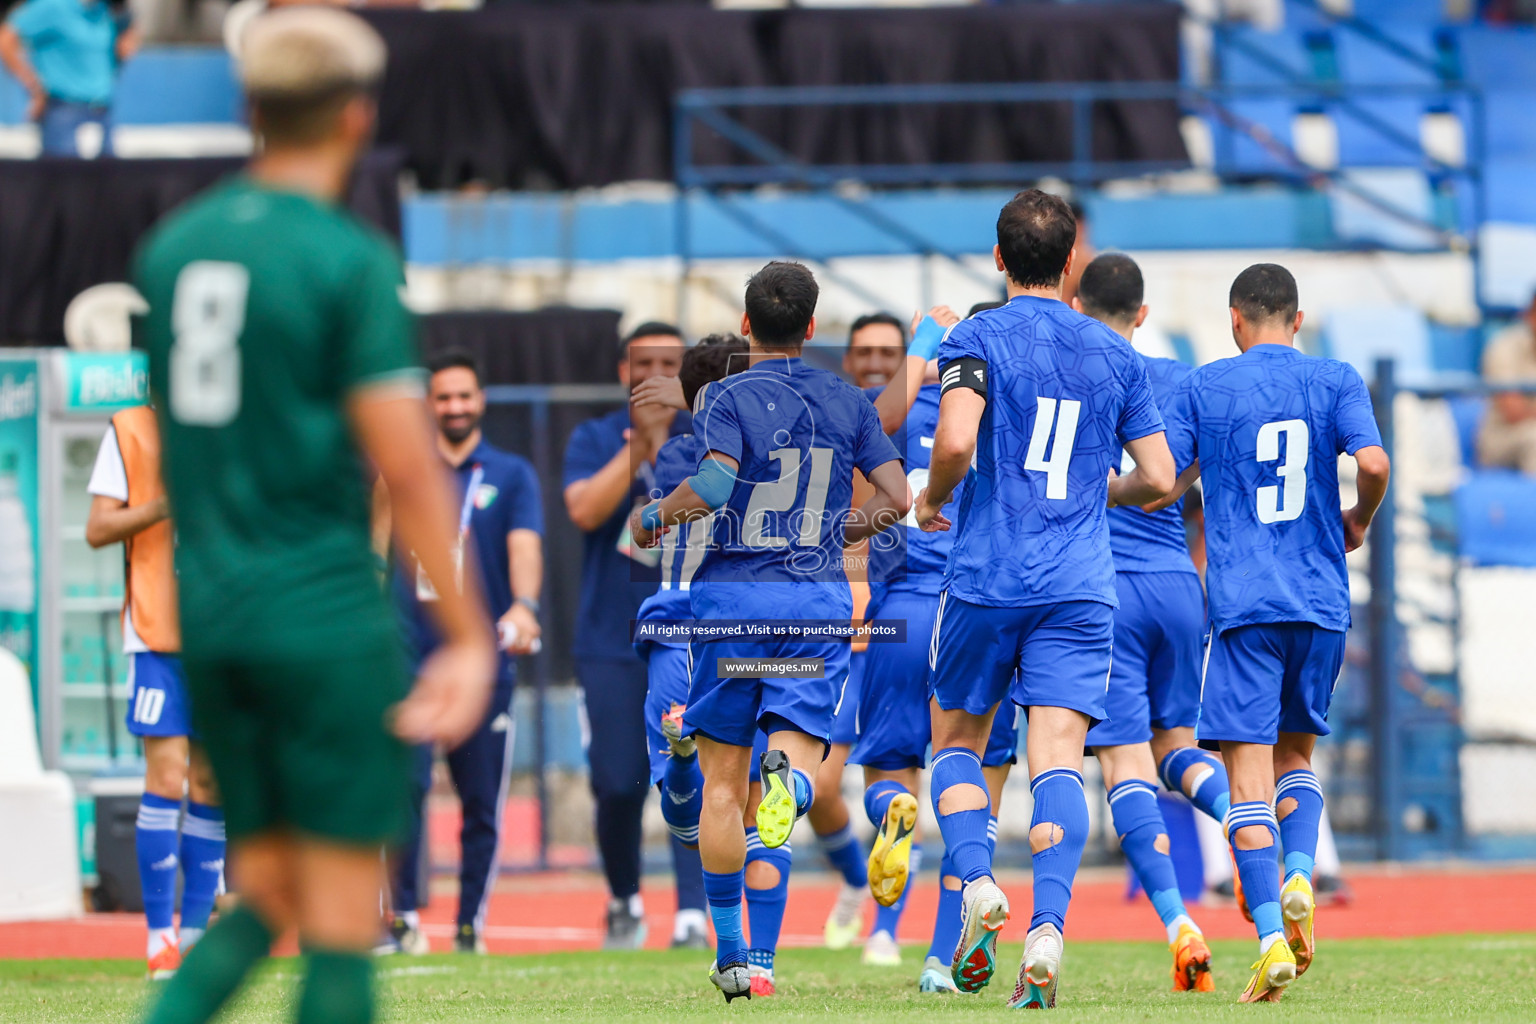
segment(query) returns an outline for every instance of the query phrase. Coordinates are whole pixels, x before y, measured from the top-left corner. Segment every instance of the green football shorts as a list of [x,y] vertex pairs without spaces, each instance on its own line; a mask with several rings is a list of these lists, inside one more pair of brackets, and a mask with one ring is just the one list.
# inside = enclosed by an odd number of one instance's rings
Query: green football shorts
[[412,760],[409,748],[387,729],[386,713],[408,693],[409,675],[397,642],[375,640],[336,657],[184,659],[195,727],[206,750],[222,796],[228,837],[233,841],[272,831],[291,830],[342,843],[374,846],[395,842],[403,835],[409,812]]

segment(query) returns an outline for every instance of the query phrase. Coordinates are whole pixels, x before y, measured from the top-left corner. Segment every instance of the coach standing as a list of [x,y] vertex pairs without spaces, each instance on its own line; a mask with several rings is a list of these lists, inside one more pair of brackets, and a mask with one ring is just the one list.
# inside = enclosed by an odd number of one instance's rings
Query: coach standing
[[101,156],[112,156],[110,109],[119,67],[138,50],[138,33],[131,25],[125,7],[115,9],[105,0],[28,0],[14,7],[0,30],[0,59],[29,93],[28,119],[39,121],[43,156],[78,156],[76,129],[86,123],[99,124],[102,130]]
[[[644,723],[647,668],[633,650],[630,625],[642,601],[657,589],[660,578],[656,551],[636,549],[626,528],[633,507],[648,500],[653,487],[655,454],[671,435],[689,431],[689,417],[671,408],[649,405],[621,409],[581,424],[569,439],[564,462],[564,498],[570,519],[585,535],[579,617],[575,635],[575,666],[584,696],[589,731],[588,750],[590,782],[596,803],[596,836],[611,894],[604,949],[640,948],[646,939],[640,894],[641,816],[650,787]],[[679,329],[662,323],[646,323],[633,330],[621,343],[617,377],[630,390],[654,376],[678,376],[685,346]],[[679,877],[680,894],[690,881]],[[702,878],[692,882],[702,892]]]
[[[467,353],[448,350],[430,359],[429,401],[437,424],[436,447],[455,477],[460,513],[456,562],[460,573],[475,565],[489,611],[497,619],[502,648],[493,698],[482,725],[464,744],[446,753],[448,768],[462,806],[460,886],[454,948],[460,952],[485,952],[482,933],[487,905],[497,872],[497,852],[513,739],[512,704],[515,675],[513,656],[529,653],[541,630],[537,617],[543,573],[541,495],[535,471],[524,458],[497,449],[485,441],[479,428],[486,406],[478,363]],[[422,852],[421,815],[416,815],[416,834],[405,846],[396,870],[392,940],[405,952],[427,952],[418,922],[418,859]],[[422,605],[438,599],[433,587],[408,558],[394,579],[417,659],[424,658],[439,642]],[[422,797],[430,789],[431,748],[422,748],[419,766]]]

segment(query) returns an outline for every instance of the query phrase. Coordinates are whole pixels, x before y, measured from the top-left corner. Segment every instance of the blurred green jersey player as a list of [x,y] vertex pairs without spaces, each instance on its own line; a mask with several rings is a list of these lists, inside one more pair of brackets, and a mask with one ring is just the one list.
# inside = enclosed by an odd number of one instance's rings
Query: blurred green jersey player
[[[296,1016],[302,1024],[361,1024],[372,1019],[371,960],[383,874],[380,847],[396,838],[406,820],[410,763],[405,741],[458,743],[480,723],[489,695],[495,652],[474,574],[455,574],[455,505],[431,436],[410,321],[399,296],[401,264],[389,245],[335,206],[375,122],[371,90],[383,74],[384,48],[374,31],[352,15],[329,9],[289,9],[260,16],[242,36],[241,72],[259,145],[247,174],[210,191],[158,226],[135,258],[135,279],[151,310],[139,325],[163,426],[167,487],[176,514],[184,660],[195,718],[225,801],[231,882],[242,903],[209,931],[149,1013],[152,1024],[199,1024],[212,1018],[280,934],[296,926],[309,962]],[[398,543],[412,551],[440,596],[436,609],[444,643],[424,664],[409,696],[401,638],[373,569],[362,455],[373,463],[390,491]]]

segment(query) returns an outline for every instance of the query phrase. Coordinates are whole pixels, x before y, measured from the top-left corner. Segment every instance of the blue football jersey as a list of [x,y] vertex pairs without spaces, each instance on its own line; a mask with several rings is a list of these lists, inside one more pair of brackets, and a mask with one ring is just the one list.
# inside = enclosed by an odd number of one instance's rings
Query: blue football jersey
[[714,516],[713,539],[691,586],[692,606],[697,619],[845,619],[851,616],[851,595],[843,561],[844,519],[851,505],[853,469],[868,474],[885,463],[900,460],[895,447],[882,430],[876,409],[860,390],[832,373],[805,365],[798,357],[765,359],[715,386],[694,426],[701,457],[714,450],[739,461],[733,494]]
[[[711,541],[712,516],[673,525],[660,539],[660,588],[643,602],[637,614],[637,621],[655,620],[680,622],[691,618],[690,584]],[[654,468],[656,494],[667,495],[695,472],[703,452],[696,434],[684,434],[669,439],[658,453]],[[686,646],[686,640],[680,639],[665,642],[667,646]]]
[[946,583],[948,591],[971,604],[1020,607],[1085,600],[1117,605],[1106,512],[1108,472],[1120,464],[1123,444],[1164,428],[1142,360],[1127,342],[1110,328],[1054,299],[1018,295],[1002,307],[981,312],[953,327],[939,350],[941,367],[964,357],[984,361],[987,401],[978,432],[975,467],[960,505]]
[[[1116,572],[1196,572],[1190,556],[1182,514],[1183,498],[1178,503],[1150,515],[1133,506],[1122,506],[1109,510],[1108,517],[1113,556]],[[1170,403],[1179,384],[1193,372],[1193,368],[1174,359],[1140,356],[1148,372],[1154,398],[1165,421],[1165,429],[1169,429]],[[1121,469],[1124,474],[1134,469],[1134,461],[1125,452]]]
[[[919,591],[936,595],[942,588],[950,551],[954,542],[954,531],[925,532],[918,528],[913,512],[909,512],[901,524],[870,539],[870,585]],[[938,417],[940,387],[935,383],[922,386],[901,428],[891,438],[902,454],[913,498],[927,485],[934,434]],[[867,392],[876,398],[882,389],[874,388]],[[963,485],[956,492],[956,500],[961,496]]]
[[1287,345],[1261,344],[1239,356],[1216,361],[1193,372],[1180,387],[1172,404],[1170,443],[1180,470],[1199,459],[1205,508],[1210,615],[1216,631],[1257,623],[1309,622],[1330,630],[1347,630],[1351,620],[1337,465],[1338,456],[1381,443],[1368,391],[1357,371],[1345,362],[1308,356]]

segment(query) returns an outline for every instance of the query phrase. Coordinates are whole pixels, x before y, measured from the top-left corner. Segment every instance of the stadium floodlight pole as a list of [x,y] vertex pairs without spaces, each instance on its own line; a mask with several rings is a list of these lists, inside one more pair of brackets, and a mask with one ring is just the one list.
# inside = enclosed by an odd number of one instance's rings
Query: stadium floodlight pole
[[[1368,610],[1373,804],[1372,823],[1378,859],[1394,859],[1402,856],[1402,792],[1400,744],[1402,738],[1397,687],[1398,639],[1395,578],[1395,495],[1391,483],[1373,522],[1368,553],[1371,592]],[[1395,364],[1391,358],[1376,361],[1373,402],[1383,445],[1390,458],[1395,452],[1394,424]]]

